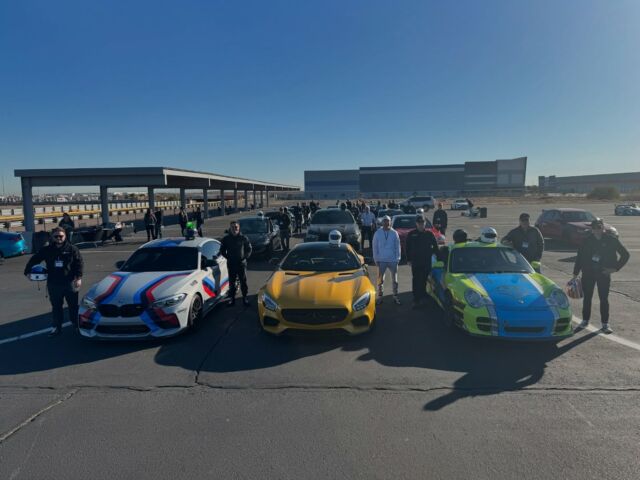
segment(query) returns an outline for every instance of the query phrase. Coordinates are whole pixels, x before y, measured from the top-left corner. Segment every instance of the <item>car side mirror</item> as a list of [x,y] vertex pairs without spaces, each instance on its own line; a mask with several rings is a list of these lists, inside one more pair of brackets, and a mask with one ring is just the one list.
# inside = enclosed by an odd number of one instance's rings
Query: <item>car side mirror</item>
[[442,261],[436,261],[433,265],[432,269],[433,268],[438,268],[443,269],[444,267],[444,262]]
[[541,267],[541,262],[539,261],[532,261],[531,264],[535,272],[540,273]]
[[115,267],[119,270],[124,266],[125,262],[124,260],[120,260],[115,263]]

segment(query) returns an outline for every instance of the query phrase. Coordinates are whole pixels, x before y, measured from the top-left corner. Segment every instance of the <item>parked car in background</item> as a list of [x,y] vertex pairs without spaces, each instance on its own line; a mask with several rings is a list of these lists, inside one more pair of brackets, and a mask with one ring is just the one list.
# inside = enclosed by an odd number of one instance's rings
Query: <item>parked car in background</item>
[[[558,208],[556,209],[544,210],[535,223],[545,238],[562,241],[567,244],[573,246],[580,246],[591,231],[591,223],[596,217],[590,212],[585,210],[572,208]],[[619,232],[609,224],[605,223],[604,226],[606,232],[617,237]]]
[[322,209],[317,211],[312,217],[303,242],[329,241],[329,233],[333,230],[337,230],[341,233],[343,242],[351,245],[357,252],[360,248],[361,232],[351,212],[347,210],[335,209]]
[[435,208],[436,200],[433,196],[413,196],[401,203],[401,206],[411,206],[415,208],[420,208],[431,209]]
[[468,210],[469,206],[469,205],[466,199],[455,199],[451,204],[450,209],[453,210]]
[[615,205],[614,214],[621,216],[633,216],[640,215],[640,205],[633,203],[627,203],[625,204],[621,204]]
[[22,234],[14,232],[0,232],[0,258],[5,258],[22,255],[28,253],[28,249]]
[[240,231],[247,236],[252,246],[252,255],[263,255],[267,258],[271,258],[273,252],[282,250],[282,244],[278,225],[273,222],[268,218],[261,216],[251,216],[238,219]]
[[[400,238],[401,246],[401,255],[403,259],[406,258],[406,240],[409,232],[416,228],[416,222],[417,214],[403,214],[392,217],[391,226],[397,231]],[[438,229],[434,227],[428,219],[425,219],[425,229],[431,231],[436,239],[438,245],[444,245],[446,241],[446,237]]]
[[395,217],[393,216],[401,215],[405,213],[403,210],[397,209],[380,209],[377,211],[376,218],[377,224],[379,227],[382,223],[382,219],[384,216],[388,216],[391,218]]

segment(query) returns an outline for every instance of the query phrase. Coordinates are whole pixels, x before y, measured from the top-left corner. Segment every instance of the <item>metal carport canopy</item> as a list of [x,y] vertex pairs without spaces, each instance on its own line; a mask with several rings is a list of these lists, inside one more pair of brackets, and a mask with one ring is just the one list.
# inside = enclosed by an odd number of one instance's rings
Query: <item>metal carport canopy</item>
[[81,186],[138,187],[204,189],[254,190],[285,191],[299,191],[301,187],[244,178],[226,176],[214,173],[201,172],[169,167],[130,167],[116,168],[65,168],[43,169],[29,169],[15,170],[15,177],[30,178],[30,187]]

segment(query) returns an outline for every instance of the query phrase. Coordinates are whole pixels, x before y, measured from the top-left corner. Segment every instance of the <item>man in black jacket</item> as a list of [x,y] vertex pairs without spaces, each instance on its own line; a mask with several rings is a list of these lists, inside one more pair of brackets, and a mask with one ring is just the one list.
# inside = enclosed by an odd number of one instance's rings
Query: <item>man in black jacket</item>
[[600,308],[602,327],[602,331],[607,334],[613,333],[609,325],[609,305],[608,298],[611,281],[611,274],[620,270],[628,261],[630,256],[628,251],[617,238],[604,232],[604,225],[601,219],[594,219],[591,224],[592,233],[585,240],[578,250],[573,272],[574,279],[582,272],[582,286],[584,294],[583,305],[583,320],[579,327],[584,329],[590,322],[592,299],[595,287],[597,285],[600,302]]
[[425,222],[422,216],[418,215],[416,219],[416,229],[409,232],[406,241],[406,258],[411,264],[412,274],[413,308],[418,308],[419,304],[426,298],[426,285],[428,277],[431,271],[431,260],[433,254],[438,254],[438,244],[432,232],[425,229]]
[[540,261],[544,250],[544,240],[540,230],[536,227],[530,225],[530,217],[528,213],[522,213],[519,218],[519,226],[509,232],[506,236],[502,238],[501,243],[512,247],[523,255],[529,262],[536,261]]
[[52,242],[42,248],[29,259],[23,273],[28,276],[33,266],[45,262],[48,271],[47,284],[48,295],[52,306],[52,330],[49,336],[55,336],[61,333],[63,321],[63,306],[65,299],[69,310],[69,316],[72,324],[77,326],[78,314],[78,294],[83,273],[83,260],[77,247],[73,245],[67,240],[64,228],[56,227],[52,233]]
[[280,234],[284,250],[287,251],[290,249],[291,220],[287,207],[281,208],[280,209],[280,216],[279,220]]
[[447,213],[443,208],[443,203],[438,203],[438,209],[434,212],[433,217],[433,225],[440,230],[440,232],[444,235],[446,234],[446,230],[448,223],[448,217]]
[[243,298],[243,304],[248,307],[249,303],[247,296],[248,290],[246,272],[247,259],[249,258],[252,252],[252,247],[248,238],[240,232],[240,225],[235,221],[231,221],[229,231],[222,240],[220,252],[227,260],[227,265],[229,276],[229,291],[228,295],[229,301],[228,306],[235,306],[236,284],[236,280],[240,281],[241,290]]

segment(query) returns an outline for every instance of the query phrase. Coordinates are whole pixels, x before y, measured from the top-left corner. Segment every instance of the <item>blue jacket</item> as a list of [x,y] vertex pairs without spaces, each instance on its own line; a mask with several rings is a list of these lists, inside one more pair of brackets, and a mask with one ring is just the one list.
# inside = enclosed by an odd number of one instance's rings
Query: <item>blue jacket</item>
[[398,233],[392,228],[387,231],[380,227],[375,233],[373,239],[373,255],[376,263],[382,262],[399,263],[401,256],[401,248],[400,239]]

